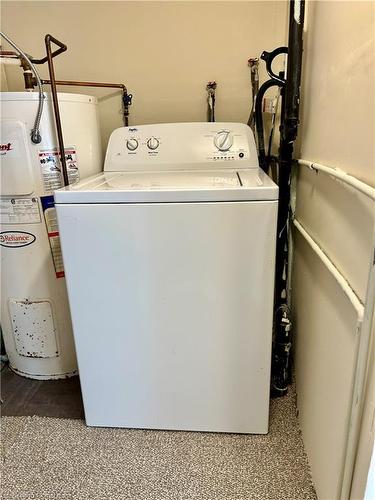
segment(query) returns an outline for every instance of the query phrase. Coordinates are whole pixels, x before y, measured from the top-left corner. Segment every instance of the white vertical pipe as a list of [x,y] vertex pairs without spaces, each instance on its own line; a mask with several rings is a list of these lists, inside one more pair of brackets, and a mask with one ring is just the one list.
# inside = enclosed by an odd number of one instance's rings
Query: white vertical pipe
[[374,309],[375,311],[375,231],[374,229],[371,260],[368,278],[363,320],[361,324],[357,359],[356,364],[354,382],[352,403],[349,424],[343,473],[341,495],[341,500],[346,500],[350,498],[350,494],[359,438],[361,420],[363,408],[365,392],[367,365],[372,332]]
[[371,459],[369,473],[367,478],[367,482],[366,487],[364,500],[370,500],[375,498],[375,442],[373,447]]

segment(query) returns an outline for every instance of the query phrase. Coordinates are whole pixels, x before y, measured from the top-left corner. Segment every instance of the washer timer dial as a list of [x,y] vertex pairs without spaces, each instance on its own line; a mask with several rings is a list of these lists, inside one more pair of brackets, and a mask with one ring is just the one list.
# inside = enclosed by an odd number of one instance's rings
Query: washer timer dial
[[126,141],[126,146],[129,151],[133,151],[137,149],[138,147],[138,141],[136,139],[132,138],[131,138]]
[[230,131],[223,130],[223,131],[218,132],[214,139],[214,143],[217,149],[220,151],[224,152],[229,150],[233,144],[233,137],[230,132]]

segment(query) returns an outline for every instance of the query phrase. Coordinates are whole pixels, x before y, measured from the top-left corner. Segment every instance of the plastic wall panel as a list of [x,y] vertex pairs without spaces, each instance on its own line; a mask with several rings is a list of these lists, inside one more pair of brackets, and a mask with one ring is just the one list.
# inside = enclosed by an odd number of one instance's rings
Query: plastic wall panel
[[346,436],[350,407],[357,341],[356,326],[356,314],[346,296],[329,272],[306,242],[296,232],[296,247],[293,286],[294,314],[296,340],[295,353],[298,406],[302,433],[311,468],[314,482],[319,499],[337,499],[339,493],[342,464],[345,450]]
[[[375,85],[374,34],[375,2],[354,1],[340,2],[331,1],[317,2],[308,0],[304,42],[303,78],[301,93],[301,127],[299,135],[300,150],[298,157],[344,170],[371,185],[375,185],[375,151],[374,146],[375,126],[374,111]],[[337,284],[324,288],[324,283],[329,281],[329,274],[299,235],[296,240],[294,307],[297,340],[296,359],[296,374],[298,390],[298,405],[301,415],[302,433],[311,466],[315,486],[321,499],[337,499],[340,467],[345,442],[344,421],[347,417],[348,385],[354,370],[349,340],[343,341],[343,332],[355,334],[354,312]],[[365,198],[354,193],[351,189],[323,174],[316,175],[302,167],[297,193],[298,205],[298,217],[314,238],[323,248],[363,300],[370,256],[369,249],[374,210]],[[361,432],[362,436],[353,483],[352,499],[363,498],[372,448],[369,443],[374,407],[367,388],[367,398]],[[346,358],[337,355],[345,346]],[[328,336],[323,345],[322,330]],[[373,372],[368,379],[369,385],[374,376]],[[333,383],[339,375],[339,383]]]
[[372,227],[374,223],[375,202],[343,183],[323,173],[317,173],[303,166],[299,167],[296,217],[311,235],[324,250],[347,280],[363,302],[365,300],[368,269],[368,264],[370,260],[372,241]]

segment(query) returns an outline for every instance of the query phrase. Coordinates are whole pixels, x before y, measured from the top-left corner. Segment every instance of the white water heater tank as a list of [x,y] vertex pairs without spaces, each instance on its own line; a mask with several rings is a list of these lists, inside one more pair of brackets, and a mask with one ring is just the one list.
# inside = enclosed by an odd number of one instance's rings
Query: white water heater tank
[[[20,375],[37,379],[57,379],[77,374],[77,367],[67,295],[54,202],[53,192],[63,184],[57,146],[52,100],[50,94],[45,94],[44,107],[40,128],[42,142],[36,145],[31,142],[30,132],[33,127],[38,105],[38,94],[25,92],[1,92],[1,201],[0,249],[1,253],[1,324],[5,346],[11,368]],[[64,140],[67,167],[70,184],[103,170],[96,97],[77,94],[59,93],[58,97]]]

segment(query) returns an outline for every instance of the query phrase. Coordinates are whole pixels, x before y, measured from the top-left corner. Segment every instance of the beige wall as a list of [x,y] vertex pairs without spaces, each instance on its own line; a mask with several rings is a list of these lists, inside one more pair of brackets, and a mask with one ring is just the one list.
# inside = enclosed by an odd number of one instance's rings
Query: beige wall
[[[300,157],[342,169],[375,186],[374,130],[374,18],[375,2],[309,1],[307,7],[300,138]],[[299,409],[303,436],[310,461],[313,476],[319,499],[338,499],[349,416],[357,341],[356,319],[351,305],[337,284],[301,237],[296,235],[295,265],[293,271],[294,291],[293,295],[296,330],[296,373]],[[375,210],[374,204],[353,190],[323,174],[318,175],[308,170],[300,170],[298,178],[297,203],[297,217],[326,252],[363,301],[365,296]],[[372,418],[375,407],[370,385],[375,373],[372,369],[369,374],[369,381],[361,441],[351,498],[362,499],[374,432]]]
[[[134,95],[134,103],[131,109],[130,124],[189,121],[206,121],[206,83],[211,80],[218,81],[217,100],[217,120],[246,122],[248,118],[251,92],[248,59],[285,43],[287,11],[287,3],[283,1],[252,2],[108,2],[2,2],[3,30],[27,52],[39,57],[44,51],[43,38],[47,31],[68,44],[68,52],[56,58],[56,72],[59,79],[70,79],[124,82]],[[118,96],[102,97],[111,93],[86,89],[79,92],[101,95],[100,108],[104,143],[114,128],[121,126],[121,104]],[[22,78],[16,68],[7,68],[8,90],[22,90]],[[47,68],[43,67],[40,72],[46,77]]]

